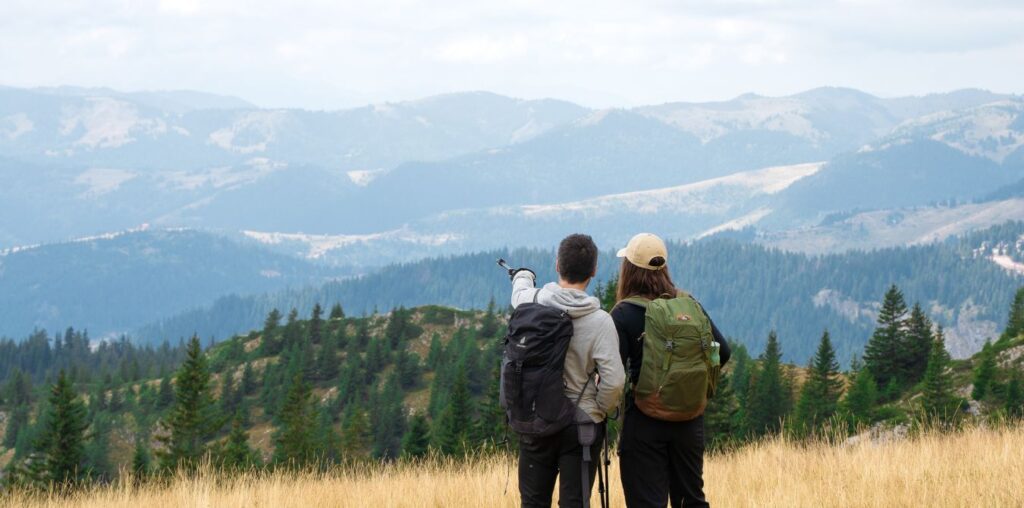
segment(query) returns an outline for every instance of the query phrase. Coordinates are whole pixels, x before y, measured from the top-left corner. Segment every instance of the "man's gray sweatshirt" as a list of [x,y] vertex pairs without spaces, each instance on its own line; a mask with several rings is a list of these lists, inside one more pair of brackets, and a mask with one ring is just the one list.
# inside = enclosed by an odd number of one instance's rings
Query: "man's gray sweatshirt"
[[535,275],[528,271],[520,271],[514,276],[511,303],[514,308],[523,303],[534,302],[535,293],[537,303],[566,311],[572,319],[574,332],[566,356],[564,368],[564,385],[565,395],[575,402],[588,379],[596,371],[599,375],[591,380],[580,402],[580,408],[595,422],[602,422],[609,412],[617,406],[624,386],[625,374],[619,352],[618,335],[613,321],[609,314],[601,308],[599,300],[579,290],[563,288],[555,283],[548,283],[543,288],[535,289]]

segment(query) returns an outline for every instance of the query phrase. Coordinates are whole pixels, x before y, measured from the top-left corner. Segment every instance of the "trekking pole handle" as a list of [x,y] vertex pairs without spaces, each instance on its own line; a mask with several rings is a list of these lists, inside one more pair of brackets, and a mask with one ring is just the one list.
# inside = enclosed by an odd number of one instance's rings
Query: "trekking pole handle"
[[507,263],[503,258],[499,258],[497,261],[498,266],[510,272],[513,270]]

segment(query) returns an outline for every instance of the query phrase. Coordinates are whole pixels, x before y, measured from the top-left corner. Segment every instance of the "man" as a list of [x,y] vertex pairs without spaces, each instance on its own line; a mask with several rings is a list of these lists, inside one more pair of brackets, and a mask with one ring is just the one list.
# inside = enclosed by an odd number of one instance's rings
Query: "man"
[[582,474],[583,447],[580,442],[578,425],[596,424],[597,434],[590,448],[590,457],[596,457],[590,463],[588,485],[593,485],[598,465],[600,446],[605,430],[604,422],[607,414],[617,405],[625,382],[625,374],[620,357],[617,332],[609,314],[601,309],[599,300],[585,292],[596,272],[598,249],[589,235],[574,234],[563,239],[559,246],[555,268],[559,278],[558,283],[549,283],[539,289],[535,288],[535,274],[526,268],[512,271],[512,306],[533,302],[565,311],[572,319],[573,333],[565,359],[563,380],[565,396],[574,402],[579,400],[575,422],[556,434],[538,438],[523,435],[520,441],[519,470],[519,486],[523,507],[550,507],[556,478],[560,476],[559,507],[583,507],[583,479]]

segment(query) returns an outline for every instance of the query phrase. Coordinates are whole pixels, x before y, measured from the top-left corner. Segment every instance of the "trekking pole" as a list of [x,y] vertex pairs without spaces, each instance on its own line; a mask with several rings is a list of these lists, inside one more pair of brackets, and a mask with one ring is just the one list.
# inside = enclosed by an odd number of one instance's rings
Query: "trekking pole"
[[605,426],[604,433],[604,476],[606,483],[604,486],[604,499],[601,500],[601,507],[604,508],[611,506],[611,476],[608,472],[608,466],[611,465],[611,457],[608,453],[608,430]]

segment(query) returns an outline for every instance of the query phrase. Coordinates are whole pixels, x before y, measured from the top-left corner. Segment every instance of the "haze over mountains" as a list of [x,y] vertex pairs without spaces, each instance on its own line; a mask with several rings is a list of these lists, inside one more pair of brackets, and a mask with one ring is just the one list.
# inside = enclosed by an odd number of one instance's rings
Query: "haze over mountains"
[[[60,89],[29,90],[0,88],[0,163],[4,214],[20,214],[21,220],[0,223],[0,248],[99,234],[147,223],[156,227],[193,227],[234,231],[381,236],[417,248],[466,237],[458,246],[490,247],[463,224],[444,225],[447,220],[461,221],[458,210],[571,203],[601,196],[673,187],[773,166],[828,162],[822,169],[778,194],[759,221],[770,231],[812,225],[828,212],[928,205],[936,201],[976,199],[1024,177],[1024,98],[971,90],[914,98],[881,99],[853,90],[827,87],[780,99],[746,95],[727,102],[700,104],[678,103],[623,110],[594,111],[558,100],[523,101],[486,93],[467,93],[334,112],[256,109],[237,99],[193,93],[121,93],[105,90]],[[721,224],[747,216],[751,211],[739,206]]]
[[[852,89],[821,88],[786,97],[747,95],[715,103],[673,103],[625,109],[593,110],[559,100],[518,100],[481,91],[338,111],[264,110],[236,98],[192,92],[121,93],[103,88],[0,89],[0,299],[18,303],[17,317],[0,324],[0,334],[19,336],[32,326],[93,326],[98,335],[124,331],[212,303],[217,296],[298,288],[419,259],[517,247],[549,248],[569,231],[589,231],[603,248],[618,246],[640,229],[684,241],[723,235],[791,251],[819,254],[927,243],[1024,218],[1024,97],[974,90],[901,98],[880,98]],[[131,319],[90,316],[72,309],[74,300],[93,290],[107,291],[123,282],[131,289],[175,279],[186,266],[198,280],[219,281],[189,295],[187,286],[145,293],[151,306]],[[127,253],[130,262],[161,275],[153,280],[134,275],[117,283],[110,253]],[[68,299],[56,298],[55,267],[69,264],[96,276],[63,280]],[[1010,279],[1024,271],[1017,250],[1011,249],[1001,267]],[[151,231],[67,244],[69,240],[144,227]],[[188,242],[176,243],[182,232],[158,233],[170,227],[200,230]],[[995,263],[996,254],[985,252],[981,262]],[[810,294],[791,295],[810,301],[823,287]],[[203,255],[188,259],[185,248]],[[947,301],[949,309],[966,301]]]

